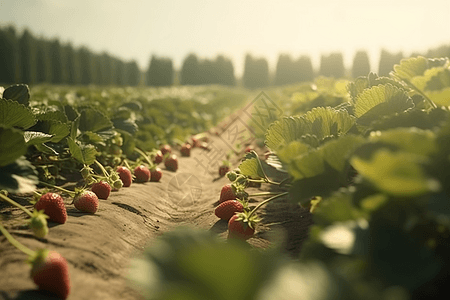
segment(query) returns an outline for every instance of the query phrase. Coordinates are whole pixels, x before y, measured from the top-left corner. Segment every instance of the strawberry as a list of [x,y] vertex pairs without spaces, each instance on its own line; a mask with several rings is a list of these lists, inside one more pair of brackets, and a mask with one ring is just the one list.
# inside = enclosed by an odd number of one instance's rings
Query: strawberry
[[159,182],[162,176],[162,172],[160,168],[155,168],[150,170],[151,174],[150,181],[155,182]]
[[245,153],[248,153],[254,150],[254,147],[250,145],[248,145],[245,150]]
[[234,215],[233,215],[228,222],[228,239],[235,239],[246,240],[252,237],[255,231],[253,222],[245,222],[244,220],[243,213],[239,213]]
[[220,196],[219,203],[221,203],[227,200],[235,200],[236,198],[236,196],[231,186],[231,184],[223,185]]
[[166,169],[170,170],[175,172],[178,168],[178,163],[177,156],[174,154],[170,155],[165,161],[165,165]]
[[83,212],[90,213],[94,214],[97,210],[99,205],[99,201],[97,196],[94,192],[90,191],[84,191],[75,196],[73,202],[74,206],[79,210]]
[[181,149],[180,152],[181,152],[181,156],[188,157],[190,156],[191,146],[190,144],[184,144]]
[[153,162],[156,164],[158,164],[162,162],[163,160],[163,156],[164,156],[160,150],[157,150],[154,159],[153,157]]
[[216,207],[215,211],[215,215],[219,218],[223,220],[227,221],[237,212],[243,212],[244,208],[241,202],[240,202],[236,200],[228,200],[223,202],[218,206]]
[[94,192],[97,196],[99,199],[103,199],[105,200],[109,197],[111,190],[111,186],[105,181],[100,181],[95,183],[94,183],[91,188],[92,192]]
[[145,166],[144,165],[140,165],[134,169],[134,175],[136,176],[135,181],[141,183],[147,182],[150,180],[151,176],[150,170]]
[[116,171],[119,175],[120,179],[123,183],[123,187],[128,187],[131,185],[132,181],[132,176],[131,172],[128,168],[123,166],[118,166],[120,167],[117,167]]
[[44,213],[48,216],[50,221],[58,223],[63,224],[67,221],[67,213],[63,198],[59,194],[55,193],[48,192],[40,197],[34,206],[36,210],[41,211],[39,210],[44,210]]
[[62,299],[66,299],[69,295],[71,286],[67,261],[58,253],[54,251],[50,251],[45,249],[40,249],[29,260],[32,266],[30,276],[38,286],[39,290],[44,290],[52,293]]
[[167,144],[163,146],[160,149],[161,152],[163,156],[167,153],[171,153],[172,151],[171,146]]
[[224,164],[225,165],[221,165],[219,168],[219,176],[222,177],[226,175],[226,173],[230,171],[230,167],[229,166]]

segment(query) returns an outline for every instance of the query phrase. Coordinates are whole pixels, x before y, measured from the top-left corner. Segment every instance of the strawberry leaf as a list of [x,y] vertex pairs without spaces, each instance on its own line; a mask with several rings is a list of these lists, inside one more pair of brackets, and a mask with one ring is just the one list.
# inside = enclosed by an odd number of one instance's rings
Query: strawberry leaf
[[4,166],[8,165],[12,163],[21,156],[25,154],[27,150],[27,146],[24,139],[23,133],[19,130],[12,128],[6,128],[0,125],[0,140],[2,141],[0,144],[0,166]]
[[250,151],[252,152],[247,153],[245,157],[245,159],[239,166],[241,173],[242,174],[249,177],[253,179],[258,179],[267,178],[267,177],[263,169],[260,161],[258,156],[255,151]]
[[89,131],[96,132],[108,129],[113,127],[113,124],[108,117],[98,110],[93,108],[86,108],[81,111],[79,128],[82,132]]
[[52,137],[52,135],[46,134],[42,132],[29,131],[25,131],[24,134],[24,138],[27,145],[35,145],[40,144],[51,141]]
[[32,112],[28,108],[21,104],[13,100],[0,99],[0,125],[4,125],[6,127],[15,127],[23,129],[27,129],[33,126],[37,122]]
[[71,138],[68,138],[67,141],[68,141],[69,149],[73,157],[80,162],[87,165],[90,165],[94,163],[96,158],[97,151],[96,151],[94,146],[92,145],[81,145],[79,144]]
[[25,84],[17,84],[11,86],[4,90],[3,94],[3,98],[13,100],[25,106],[29,106],[30,92],[29,87]]
[[36,190],[36,185],[38,181],[37,173],[33,165],[28,161],[22,157],[14,162],[8,165],[4,166],[0,166],[0,190],[4,189],[11,193],[31,193]]

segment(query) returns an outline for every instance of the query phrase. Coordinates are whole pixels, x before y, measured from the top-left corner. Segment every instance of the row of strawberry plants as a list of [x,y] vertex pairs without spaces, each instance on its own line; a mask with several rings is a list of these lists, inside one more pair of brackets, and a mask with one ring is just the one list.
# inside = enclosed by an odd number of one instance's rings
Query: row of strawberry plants
[[[266,145],[272,152],[266,163],[290,175],[286,182],[273,182],[265,175],[259,158],[254,152],[248,153],[236,171],[227,173],[233,184],[224,187],[222,203],[216,208],[216,216],[229,220],[228,244],[209,233],[187,229],[169,233],[162,237],[155,246],[146,249],[144,258],[139,260],[131,273],[135,283],[148,299],[348,299],[403,299],[432,298],[447,289],[445,280],[450,268],[449,244],[450,228],[449,200],[450,156],[450,63],[448,59],[430,59],[419,57],[402,60],[388,77],[379,77],[373,73],[350,82],[347,87],[348,95],[335,101],[334,106],[321,106],[317,98],[306,95],[302,98],[302,106],[308,110],[289,117],[283,117],[271,124],[265,133]],[[303,247],[298,261],[293,262],[283,258],[277,245],[265,251],[254,249],[241,240],[250,238],[257,229],[254,217],[257,209],[266,203],[287,194],[294,203],[308,207],[313,214],[314,224],[310,229],[310,237]],[[269,184],[276,184],[282,189],[250,210],[246,207],[248,195],[245,190],[249,183],[254,181]],[[166,249],[163,255],[158,249]]]
[[[178,168],[178,160],[170,145],[163,145],[160,150],[142,150],[135,146],[138,137],[131,137],[134,129],[128,132],[121,126],[125,122],[133,128],[138,128],[130,118],[121,123],[109,117],[106,112],[99,109],[100,103],[67,102],[47,99],[39,102],[30,101],[30,91],[26,85],[15,85],[1,91],[0,108],[1,113],[0,120],[0,177],[1,199],[23,210],[29,217],[29,227],[37,238],[44,238],[49,232],[47,221],[63,224],[67,221],[66,205],[61,195],[67,195],[73,199],[72,204],[82,213],[96,214],[100,203],[98,198],[107,200],[111,192],[130,186],[132,181],[143,183],[150,181],[160,181],[162,173],[157,165],[163,162],[167,170],[175,172]],[[40,289],[47,290],[64,299],[68,296],[71,287],[66,260],[58,253],[44,249],[34,251],[21,244],[11,236],[4,226],[0,224],[1,233],[15,246],[29,256],[29,261],[32,265],[31,276]],[[26,194],[34,192],[34,208],[32,212],[12,199],[17,194]],[[198,147],[205,135],[195,135],[185,141],[180,150],[182,156],[190,156],[191,145]],[[69,174],[83,186],[70,190],[54,184],[58,183],[67,183]],[[121,150],[130,143],[133,149],[128,157]],[[58,190],[61,194],[45,189],[37,191],[36,185]],[[53,277],[55,281],[49,282],[48,277]],[[36,169],[40,170],[38,178]],[[111,150],[115,146],[118,151]]]

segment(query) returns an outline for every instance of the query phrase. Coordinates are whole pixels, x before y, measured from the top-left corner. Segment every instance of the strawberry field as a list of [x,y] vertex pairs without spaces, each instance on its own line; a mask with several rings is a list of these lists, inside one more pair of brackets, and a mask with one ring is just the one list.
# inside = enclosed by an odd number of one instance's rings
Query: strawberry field
[[450,187],[450,60],[415,57],[402,60],[386,78],[372,73],[352,80],[317,77],[312,82],[264,89],[262,93],[243,89],[214,86],[155,88],[116,88],[12,85],[0,89],[0,206],[0,299],[370,299],[421,299],[436,298],[447,290],[446,279],[449,271]]

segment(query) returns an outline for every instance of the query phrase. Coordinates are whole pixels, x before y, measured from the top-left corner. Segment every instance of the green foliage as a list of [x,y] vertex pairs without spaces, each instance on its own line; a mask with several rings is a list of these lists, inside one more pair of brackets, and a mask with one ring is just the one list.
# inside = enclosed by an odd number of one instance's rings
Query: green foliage
[[146,75],[146,85],[151,86],[169,86],[173,84],[174,78],[174,73],[172,60],[168,58],[159,58],[153,55],[152,55]]
[[31,110],[14,100],[0,99],[0,125],[20,128],[23,129],[28,129],[36,123],[36,120]]
[[180,74],[180,83],[184,85],[218,84],[225,85],[235,85],[234,67],[231,60],[219,54],[214,60],[206,59],[198,59],[195,54],[189,54],[185,59]]

